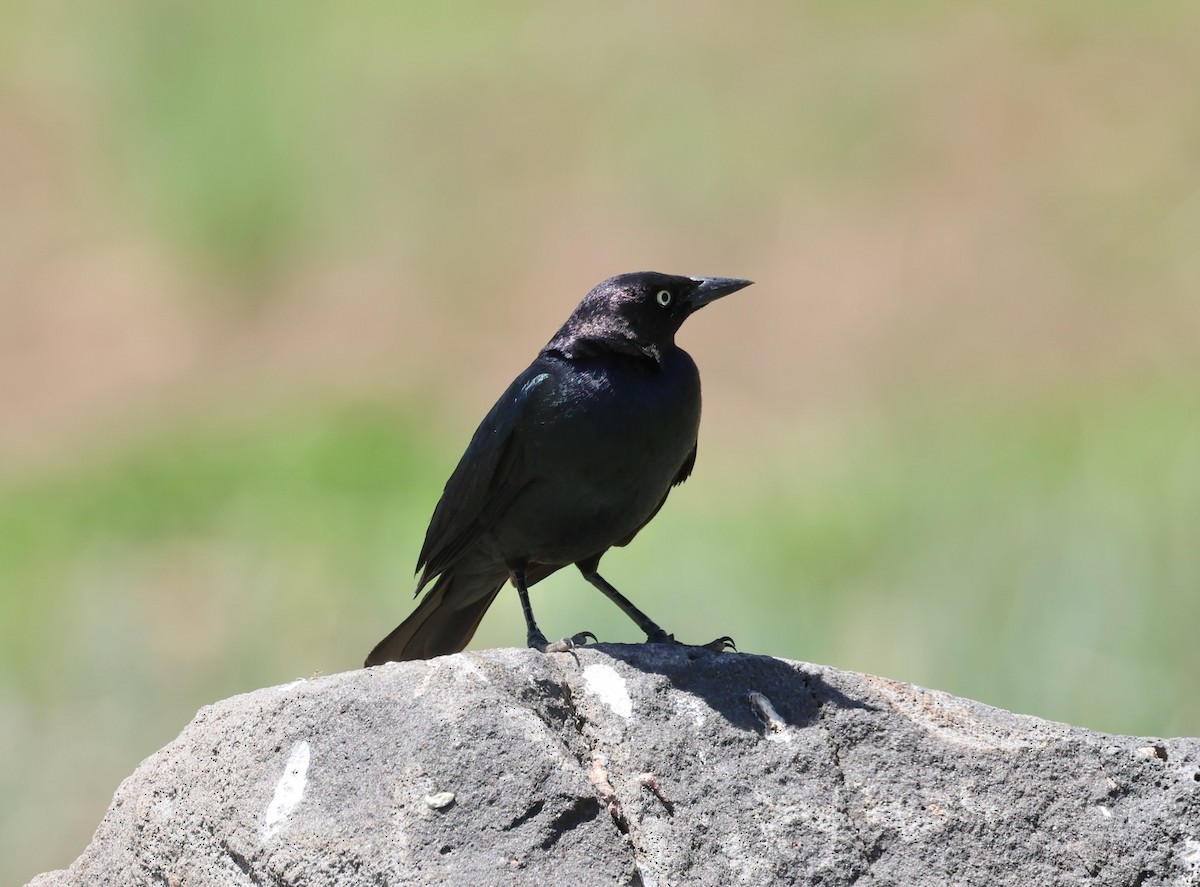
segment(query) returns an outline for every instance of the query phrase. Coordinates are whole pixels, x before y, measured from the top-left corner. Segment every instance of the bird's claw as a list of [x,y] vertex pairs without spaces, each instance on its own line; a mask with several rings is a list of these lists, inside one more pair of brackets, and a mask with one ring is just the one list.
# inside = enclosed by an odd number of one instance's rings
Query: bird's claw
[[590,631],[584,631],[575,634],[568,638],[564,638],[552,643],[543,642],[542,646],[538,649],[545,653],[556,653],[569,652],[580,646],[586,645],[590,639],[593,643],[599,639]]
[[693,646],[697,649],[704,649],[718,654],[729,650],[737,651],[735,643],[731,637],[723,636],[703,645],[685,645],[675,640],[674,635],[661,631],[647,637],[646,644],[662,644],[688,646]]

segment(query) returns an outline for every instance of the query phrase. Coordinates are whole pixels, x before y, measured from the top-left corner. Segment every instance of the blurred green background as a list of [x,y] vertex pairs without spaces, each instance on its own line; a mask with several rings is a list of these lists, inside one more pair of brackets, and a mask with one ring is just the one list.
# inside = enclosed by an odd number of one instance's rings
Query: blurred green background
[[[174,736],[203,703],[297,677],[349,669],[409,611],[415,558],[438,492],[483,412],[598,279],[635,269],[751,277],[759,284],[693,319],[681,335],[705,377],[706,413],[697,472],[633,546],[607,557],[605,575],[683,639],[732,634],[742,648],[915,681],[1030,714],[1120,733],[1200,734],[1200,96],[1199,5],[1182,3],[1031,2],[575,4],[218,2],[69,4],[0,2],[0,766],[0,883],[18,883],[79,854],[123,775]],[[637,640],[631,624],[575,575],[564,573],[534,590],[540,621],[550,635],[588,628],[609,640]],[[520,644],[524,634],[515,596],[504,595],[484,622],[474,647]]]

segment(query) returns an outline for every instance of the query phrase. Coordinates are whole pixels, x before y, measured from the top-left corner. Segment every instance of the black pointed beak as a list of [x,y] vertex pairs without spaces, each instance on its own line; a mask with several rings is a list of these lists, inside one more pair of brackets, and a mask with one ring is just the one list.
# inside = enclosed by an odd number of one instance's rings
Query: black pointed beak
[[699,285],[685,299],[693,309],[697,309],[711,302],[751,285],[753,281],[744,279],[711,277],[693,278]]

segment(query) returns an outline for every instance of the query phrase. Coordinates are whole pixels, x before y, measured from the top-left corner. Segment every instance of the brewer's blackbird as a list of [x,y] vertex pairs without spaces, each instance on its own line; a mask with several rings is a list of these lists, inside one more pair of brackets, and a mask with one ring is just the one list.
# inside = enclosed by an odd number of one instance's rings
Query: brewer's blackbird
[[[484,418],[448,482],[433,515],[419,556],[417,593],[434,583],[411,615],[371,651],[366,666],[459,652],[470,641],[484,614],[507,580],[516,587],[527,625],[527,645],[543,651],[565,650],[593,635],[586,632],[550,645],[534,620],[527,588],[566,565],[575,564],[586,578],[635,621],[651,643],[674,640],[597,573],[598,562],[610,547],[627,545],[661,508],[671,488],[690,476],[696,457],[701,404],[699,375],[693,359],[673,341],[685,318],[708,303],[750,285],[751,280],[673,276],[649,271],[618,275],[599,284],[587,295],[527,369],[517,377]],[[712,643],[722,649],[728,637]]]

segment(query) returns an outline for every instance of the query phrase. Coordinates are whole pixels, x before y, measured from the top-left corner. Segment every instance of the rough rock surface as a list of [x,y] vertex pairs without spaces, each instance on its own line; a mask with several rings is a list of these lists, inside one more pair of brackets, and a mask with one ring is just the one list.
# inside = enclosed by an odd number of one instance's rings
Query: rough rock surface
[[143,763],[120,787],[90,846],[68,870],[40,875],[33,885],[361,885],[365,884],[750,885],[1179,885],[1200,884],[1200,740],[1110,736],[1026,717],[893,681],[765,657],[677,648],[609,645],[549,656],[522,649],[463,654],[301,681],[232,698],[205,708],[175,741]]

